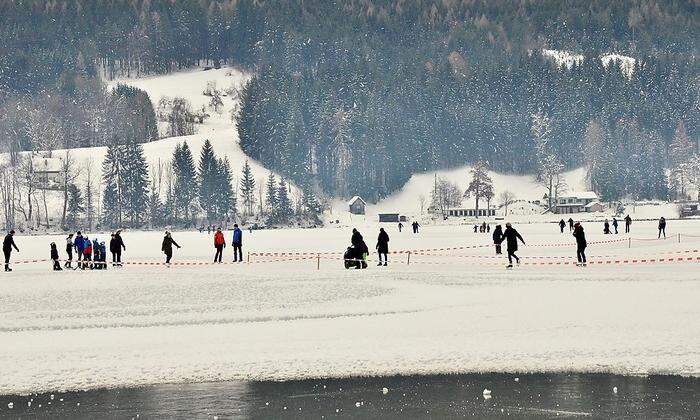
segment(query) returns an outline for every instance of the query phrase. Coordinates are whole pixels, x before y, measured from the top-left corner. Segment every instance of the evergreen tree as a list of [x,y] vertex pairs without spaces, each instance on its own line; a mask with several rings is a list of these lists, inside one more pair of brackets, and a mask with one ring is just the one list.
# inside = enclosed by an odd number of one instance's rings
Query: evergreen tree
[[124,174],[121,178],[123,184],[120,189],[122,193],[124,204],[125,215],[128,219],[132,227],[137,227],[146,221],[147,210],[148,206],[149,172],[142,145],[134,142],[129,142],[124,149],[124,153],[121,158],[125,160],[122,165],[124,169]]
[[284,179],[285,178],[281,178],[279,184],[277,192],[277,198],[278,202],[277,209],[274,213],[274,218],[277,223],[288,223],[293,215],[292,203],[289,197],[287,189],[287,185]]
[[242,170],[242,178],[240,182],[240,193],[244,210],[246,215],[252,215],[256,199],[255,198],[255,181],[247,159]]
[[198,174],[199,188],[198,192],[199,202],[207,217],[210,222],[221,214],[217,212],[217,203],[215,198],[218,192],[221,187],[220,170],[218,166],[218,161],[216,157],[212,146],[209,140],[206,140],[201,151],[198,169]]
[[266,188],[266,204],[267,212],[268,216],[272,216],[275,212],[278,204],[278,198],[277,191],[278,187],[276,178],[274,174],[270,172],[267,179]]
[[80,190],[75,184],[70,184],[68,188],[68,212],[66,218],[66,227],[70,229],[76,227],[78,218],[85,212],[85,208],[83,204],[82,194]]
[[214,199],[217,218],[229,220],[231,216],[235,218],[236,212],[236,197],[233,191],[233,178],[228,157],[221,159],[217,162],[218,173],[217,174],[216,191],[215,189]]
[[303,214],[306,217],[310,219],[315,223],[320,223],[320,215],[322,211],[321,205],[317,199],[314,193],[311,185],[309,181],[306,181],[302,187],[302,198],[301,203]]
[[104,185],[102,205],[102,221],[108,226],[122,226],[123,208],[123,197],[120,188],[123,184],[122,177],[124,174],[124,170],[121,157],[123,152],[123,147],[116,145],[110,145],[107,150],[102,166],[102,184]]
[[176,148],[173,158],[173,171],[175,179],[173,190],[173,199],[176,212],[176,216],[181,216],[183,221],[190,222],[196,213],[196,205],[195,201],[198,193],[197,178],[193,157],[190,149],[185,141],[180,148]]

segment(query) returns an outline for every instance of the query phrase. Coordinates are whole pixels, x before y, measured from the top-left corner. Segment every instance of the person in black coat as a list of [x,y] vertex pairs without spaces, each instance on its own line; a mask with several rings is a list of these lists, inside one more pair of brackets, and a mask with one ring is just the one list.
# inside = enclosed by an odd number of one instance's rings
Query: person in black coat
[[166,264],[169,265],[172,257],[173,251],[173,244],[179,249],[180,247],[173,239],[170,232],[166,231],[165,236],[162,243],[162,250],[166,256]]
[[616,235],[617,233],[618,235],[618,219],[617,221],[616,217],[613,217],[612,225],[614,229]]
[[570,231],[573,231],[574,227],[574,221],[571,217],[568,219],[568,223],[569,225]]
[[111,237],[109,244],[109,250],[112,255],[112,265],[115,266],[117,265],[117,253],[119,252],[121,248],[116,237],[116,234],[112,234]]
[[519,258],[515,253],[518,249],[518,238],[524,245],[525,243],[521,235],[514,229],[510,223],[506,223],[506,228],[503,233],[501,241],[505,240],[507,244],[507,248],[508,256],[509,263],[508,268],[512,268],[512,259],[515,258],[517,264],[519,264]]
[[355,258],[360,260],[361,263],[359,268],[366,268],[367,266],[366,260],[369,250],[361,234],[357,229],[353,229],[353,231],[351,239],[351,243],[355,251]]
[[59,255],[56,244],[53,241],[50,245],[50,255],[51,259],[53,262],[53,270],[56,271],[62,271],[62,268],[60,262]]
[[[383,265],[387,267],[388,257],[388,249],[389,237],[383,228],[381,228],[379,233],[376,247],[379,257],[378,267]],[[382,264],[382,255],[384,257],[384,261]]]
[[576,223],[574,228],[573,235],[575,237],[577,245],[577,257],[578,265],[585,266],[586,264],[585,248],[587,247],[587,244],[583,227],[580,223]]
[[501,255],[502,253],[501,245],[502,241],[503,231],[501,225],[497,225],[495,228],[492,236],[495,247],[496,253],[497,255]]
[[610,228],[609,220],[605,219],[604,224],[604,234],[609,234],[611,233]]
[[562,218],[559,223],[560,231],[562,234],[564,231],[564,229],[566,225],[566,223]]
[[625,220],[625,233],[629,233],[630,231],[630,226],[632,222],[632,219],[629,214],[625,217],[624,222]]
[[666,234],[665,230],[666,226],[666,221],[664,217],[662,217],[659,219],[658,228],[658,232],[659,230],[658,237],[659,239],[663,233],[664,238],[666,238]]
[[14,237],[15,231],[11,230],[5,237],[3,243],[3,252],[5,260],[5,272],[9,272],[13,270],[9,266],[11,254],[13,247],[18,253],[19,251],[14,241]]
[[111,250],[112,246],[110,241],[110,251],[114,253],[113,256],[113,264],[116,263],[116,265],[121,266],[121,256],[122,250],[126,250],[124,242],[121,236],[121,230],[117,230],[114,235],[116,241],[115,246],[116,249],[113,251]]

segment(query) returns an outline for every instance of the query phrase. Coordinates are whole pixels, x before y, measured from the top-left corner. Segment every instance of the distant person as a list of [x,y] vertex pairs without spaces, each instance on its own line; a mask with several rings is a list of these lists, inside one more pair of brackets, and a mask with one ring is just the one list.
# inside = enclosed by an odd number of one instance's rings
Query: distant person
[[3,252],[5,260],[5,272],[11,272],[12,270],[9,265],[12,251],[13,247],[16,252],[20,252],[19,251],[14,241],[15,230],[10,230],[8,234],[5,237],[3,243]]
[[80,261],[82,260],[84,252],[85,246],[85,239],[81,233],[81,231],[77,231],[75,240],[74,241],[74,246],[77,256],[77,264],[79,268],[81,266]]
[[415,220],[412,224],[413,232],[414,233],[416,234],[419,233],[419,223],[416,221]]
[[502,252],[502,245],[501,247],[503,233],[501,225],[497,225],[494,230],[492,237],[495,246],[496,254],[501,256]]
[[561,219],[559,223],[560,231],[560,233],[563,233],[566,226],[566,221],[565,223],[564,219]]
[[509,264],[506,268],[513,268],[512,259],[515,258],[517,264],[519,264],[519,258],[515,253],[518,249],[518,238],[524,245],[525,243],[521,235],[512,227],[511,223],[506,223],[506,228],[502,236],[502,241],[506,240],[507,244],[507,248]]
[[613,220],[612,225],[614,229],[615,232],[613,233],[618,234],[618,221],[615,216],[614,218],[613,216]]
[[116,238],[116,234],[112,233],[111,236],[109,244],[109,250],[112,256],[112,265],[113,267],[117,266],[117,253],[120,248],[118,244],[118,240]]
[[166,260],[165,264],[169,267],[170,263],[173,253],[173,245],[177,247],[178,249],[181,248],[175,241],[172,237],[170,232],[166,230],[162,245],[162,249],[161,247],[162,252],[166,255]]
[[[378,266],[383,266],[381,265],[387,266],[388,258],[388,244],[390,239],[388,235],[382,227],[380,230],[378,237],[376,248],[378,255],[379,263],[378,261]],[[383,257],[384,261],[382,264],[382,255]]]
[[107,269],[107,265],[106,261],[107,257],[107,247],[104,241],[101,241],[99,245],[100,249],[100,269]]
[[[121,257],[122,250],[126,251],[126,248],[123,239],[121,235],[121,230],[117,230],[115,233],[116,245],[116,249],[115,253],[116,259],[116,265],[118,266],[122,266]],[[110,243],[110,247],[111,249],[111,245]]]
[[605,219],[604,224],[604,234],[609,234],[611,233],[610,228],[609,220]]
[[212,229],[211,225],[208,225],[207,228],[207,233],[210,234],[211,234],[211,227]]
[[473,228],[474,233],[477,233],[478,231],[478,226],[476,223]]
[[233,251],[234,253],[233,262],[238,262],[243,263],[242,244],[242,230],[238,226],[238,224],[234,224],[233,236],[232,241]]
[[101,263],[100,265],[101,257],[100,258],[101,251],[100,244],[97,237],[95,237],[92,242],[92,249],[93,253],[92,258],[93,264],[93,268],[98,269],[102,268],[101,267]]
[[67,259],[64,265],[66,269],[67,268],[72,268],[73,251],[74,247],[73,237],[73,233],[69,233],[66,239],[66,248],[65,248],[67,255]]
[[571,217],[568,219],[569,229],[570,227],[570,232],[573,231],[574,227],[574,221]]
[[489,233],[490,233],[491,227],[490,229],[490,224],[487,224],[487,227],[486,232]]
[[53,270],[56,271],[62,271],[62,268],[60,263],[60,259],[57,247],[55,243],[56,242],[51,242],[50,245],[50,257],[53,262]]
[[659,219],[658,226],[658,238],[660,238],[663,232],[663,237],[666,238],[666,234],[665,230],[666,226],[666,221],[664,217],[662,217]]
[[400,221],[398,224],[398,231],[401,232],[403,227],[403,225]]
[[224,235],[221,230],[221,228],[217,228],[216,232],[214,236],[214,246],[216,250],[214,261],[216,263],[221,263],[222,261],[223,249],[225,248],[226,244],[225,240]]
[[577,266],[586,266],[586,262],[585,249],[587,246],[584,230],[580,223],[576,223],[574,228],[573,235],[575,237],[577,245]]
[[625,233],[629,233],[630,231],[630,226],[632,222],[632,220],[629,214],[625,217]]

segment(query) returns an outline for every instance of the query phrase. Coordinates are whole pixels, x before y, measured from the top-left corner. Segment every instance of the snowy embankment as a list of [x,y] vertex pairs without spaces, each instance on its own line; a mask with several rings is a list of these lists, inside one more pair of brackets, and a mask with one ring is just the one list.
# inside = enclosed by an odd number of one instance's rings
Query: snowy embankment
[[[423,254],[415,253],[407,266],[407,254],[391,254],[389,267],[373,267],[363,271],[345,271],[337,256],[324,256],[320,261],[314,252],[342,252],[350,239],[347,229],[279,230],[245,232],[245,252],[312,252],[309,259],[274,262],[280,256],[254,256],[251,264],[186,266],[128,265],[118,270],[51,273],[49,263],[14,265],[15,271],[0,277],[0,343],[0,394],[131,386],[161,383],[232,380],[282,380],[302,378],[467,372],[611,372],[625,374],[661,373],[700,376],[700,317],[697,249],[700,244],[700,224],[696,221],[670,222],[668,240],[655,240],[655,223],[634,222],[630,249],[625,235],[603,235],[598,224],[586,224],[589,241],[614,241],[588,246],[589,259],[597,263],[584,269],[567,265],[574,253],[571,235],[547,224],[516,225],[528,243],[518,252],[526,265],[506,272],[504,256],[495,259],[488,234],[472,234],[467,227],[429,226],[416,235],[387,226],[392,250],[444,248]],[[125,232],[127,263],[161,261],[159,233],[152,232]],[[175,261],[209,262],[213,255],[212,236],[184,231],[174,237],[184,248],[175,251]],[[61,242],[61,237],[20,237],[16,238],[21,251],[16,259],[46,258],[49,241]],[[615,259],[693,257],[694,261],[615,264]],[[358,226],[373,249],[377,224]]]
[[[238,132],[235,124],[231,119],[230,112],[237,104],[238,99],[231,96],[224,96],[221,114],[208,109],[210,116],[204,123],[195,125],[197,132],[188,136],[170,137],[143,144],[144,153],[152,176],[159,165],[164,166],[170,162],[176,145],[187,142],[197,163],[201,148],[206,140],[210,141],[218,157],[228,157],[236,183],[246,160],[250,163],[252,171],[258,185],[263,185],[270,171],[256,161],[248,157],[241,149],[238,142]],[[188,100],[194,111],[208,104],[211,98],[203,94],[209,82],[215,82],[218,89],[223,90],[231,87],[242,88],[251,76],[234,68],[204,70],[200,68],[163,75],[132,79],[120,79],[109,82],[109,86],[115,86],[119,83],[137,87],[147,92],[155,108],[162,97],[182,97]],[[107,151],[106,147],[70,149],[71,158],[75,161],[75,171],[81,172],[75,183],[83,189],[86,179],[86,166],[91,165],[93,183],[101,181],[102,163]],[[61,191],[50,191],[47,195],[49,214],[54,217],[61,214],[63,196]],[[55,150],[52,155],[59,158],[65,157],[65,150]],[[164,123],[160,122],[161,132]]]

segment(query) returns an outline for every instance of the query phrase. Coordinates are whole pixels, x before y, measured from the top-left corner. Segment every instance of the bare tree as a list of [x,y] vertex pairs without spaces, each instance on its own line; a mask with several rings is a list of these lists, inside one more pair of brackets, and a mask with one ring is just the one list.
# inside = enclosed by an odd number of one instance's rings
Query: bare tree
[[500,204],[504,207],[504,216],[508,216],[508,207],[514,202],[516,197],[515,196],[511,191],[505,190],[499,194],[499,200]]
[[470,172],[471,172],[472,179],[467,189],[464,194],[464,198],[468,198],[471,196],[475,196],[475,209],[476,216],[478,219],[479,202],[481,198],[486,199],[489,203],[493,195],[493,188],[492,181],[488,173],[488,163],[479,160],[474,166]]
[[426,201],[426,197],[425,196],[421,194],[418,198],[419,200],[420,210],[420,214],[423,214]]
[[93,171],[93,159],[91,158],[85,163],[85,194],[86,202],[85,211],[86,219],[88,226],[88,231],[91,231],[93,227],[93,218],[95,206],[94,205],[94,196],[92,175]]
[[36,183],[34,163],[32,153],[21,158],[20,169],[20,175],[22,183],[27,195],[27,209],[25,212],[24,208],[20,207],[26,221],[30,222],[34,213],[34,194],[36,193],[37,187]]

